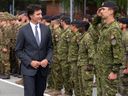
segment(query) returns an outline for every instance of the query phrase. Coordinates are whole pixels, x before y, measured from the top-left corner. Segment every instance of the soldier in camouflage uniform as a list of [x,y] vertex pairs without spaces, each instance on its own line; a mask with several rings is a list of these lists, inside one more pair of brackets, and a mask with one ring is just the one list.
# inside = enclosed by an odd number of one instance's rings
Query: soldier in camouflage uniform
[[62,33],[58,43],[58,51],[57,49],[59,62],[61,64],[62,74],[63,85],[65,89],[66,94],[71,95],[72,94],[71,91],[70,81],[69,76],[70,78],[70,73],[71,69],[70,71],[70,66],[67,62],[67,58],[68,52],[69,42],[73,34],[70,29],[69,26],[70,22],[70,18],[68,17],[62,17],[61,20],[61,25],[63,28],[63,33]]
[[[49,74],[50,76],[50,78],[49,78],[51,82],[48,83],[52,86],[49,86],[56,90],[60,91],[62,87],[63,83],[62,85],[62,78],[61,80],[62,75],[61,70],[61,66],[59,62],[58,61],[58,56],[57,58],[58,54],[57,52],[58,48],[58,44],[60,37],[62,33],[62,29],[60,27],[60,20],[58,18],[54,18],[54,20],[52,20],[52,35],[53,49],[53,58],[51,68],[51,74]],[[53,84],[50,84],[51,83]]]
[[[51,65],[49,66],[50,70],[50,74],[48,75],[47,86],[48,89],[50,89],[46,91],[50,92],[54,90],[54,84],[55,86],[52,74],[52,68],[53,70],[52,66],[54,65]],[[47,15],[44,15],[42,18],[41,23],[47,26],[51,29],[51,31],[53,30],[52,27],[51,23],[52,19],[52,17]],[[52,33],[53,33],[54,32],[52,32]]]
[[10,21],[10,17],[8,17],[8,14],[10,13],[5,12],[4,15],[6,18],[6,23],[7,24],[3,25],[2,36],[2,43],[1,41],[2,45],[1,43],[2,47],[2,57],[1,55],[2,59],[2,63],[4,68],[4,74],[3,72],[4,76],[1,78],[4,79],[9,79],[10,77],[10,66],[9,59],[9,55],[10,49],[9,51],[10,47],[9,49],[10,35],[11,28]]
[[[77,39],[80,35],[79,29],[80,25],[80,22],[78,21],[74,21],[72,22],[71,23],[70,28],[72,33],[73,33],[72,37],[70,39],[68,49],[68,57],[67,64],[71,65],[70,66],[70,70],[69,68],[70,74],[69,72],[70,76],[69,79],[70,77],[70,85],[72,89],[72,94],[74,89],[74,93],[78,92],[77,91],[78,86],[76,86],[78,82],[77,73],[77,63],[78,53],[78,49],[79,47],[78,46]],[[77,96],[76,93],[75,96]]]
[[[78,87],[79,93],[76,93],[76,96],[90,96],[92,95],[93,81],[94,67],[94,63],[93,59],[95,51],[95,50],[94,46],[93,41],[89,33],[87,32],[84,31],[87,31],[88,30],[83,30],[84,32],[80,40],[79,39],[78,46],[79,44],[78,59],[77,63],[78,71],[78,79],[77,83],[80,85]],[[86,22],[84,22],[88,24],[83,24],[85,23],[81,24],[85,26],[82,27],[90,27],[87,25],[90,25]]]
[[[26,24],[18,24],[17,18],[13,16],[12,15],[11,26],[12,26],[12,30],[10,32],[11,35],[10,40],[10,59],[9,57],[10,61],[11,72],[13,76],[21,77],[20,72],[20,67],[18,59],[15,54],[15,50],[16,38],[17,33],[19,29],[20,28]],[[23,23],[28,23],[26,22],[25,22]]]
[[124,50],[122,44],[122,34],[118,24],[116,20],[115,22],[114,15],[117,9],[117,7],[114,3],[110,2],[105,2],[102,4],[101,11],[102,16],[101,16],[103,21],[101,29],[99,31],[99,36],[97,44],[97,53],[95,55],[95,61],[97,76],[97,80],[98,96],[116,96],[114,95],[118,92],[117,88],[118,89],[119,80],[118,79],[120,67],[122,64],[123,60]]
[[128,19],[126,18],[120,18],[118,19],[120,26],[120,27],[122,30],[122,38],[125,51],[125,62],[123,63],[125,63],[123,67],[122,68],[121,73],[122,71],[121,76],[121,82],[123,86],[121,88],[121,95],[124,96],[128,96]]
[[[2,65],[2,61],[1,58],[2,60],[1,55],[1,41],[2,35],[1,24],[0,26],[0,75],[4,72],[2,71],[3,69]],[[0,22],[1,23],[1,20]]]
[[2,37],[3,33],[3,22],[5,22],[5,17],[2,11],[0,14],[0,78],[2,78],[4,72],[4,68],[2,62],[2,56],[1,58],[2,54],[2,39],[3,35]]

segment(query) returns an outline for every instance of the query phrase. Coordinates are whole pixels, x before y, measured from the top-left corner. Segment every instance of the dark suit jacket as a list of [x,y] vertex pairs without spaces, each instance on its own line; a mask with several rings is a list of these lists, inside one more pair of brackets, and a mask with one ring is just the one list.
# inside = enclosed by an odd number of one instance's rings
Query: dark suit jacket
[[[40,61],[44,59],[47,59],[49,63],[51,62],[52,58],[52,43],[51,32],[49,28],[42,24],[40,24],[41,36],[41,43],[39,47],[36,41],[35,37],[32,31],[32,29],[30,25],[31,24],[28,24],[26,25],[21,28],[20,29],[17,37],[16,44],[16,49],[15,47],[16,54],[21,61],[21,73],[24,75],[30,76],[34,76],[39,69],[34,69],[30,64],[32,60],[36,60]],[[45,68],[40,68],[42,72],[42,75],[47,75],[48,71],[48,66]]]

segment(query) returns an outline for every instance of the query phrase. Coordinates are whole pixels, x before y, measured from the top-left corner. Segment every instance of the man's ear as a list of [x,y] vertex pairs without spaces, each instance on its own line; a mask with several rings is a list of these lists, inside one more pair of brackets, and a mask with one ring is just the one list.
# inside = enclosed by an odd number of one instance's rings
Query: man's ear
[[111,9],[109,9],[111,14],[115,13],[114,12],[114,10],[110,8]]

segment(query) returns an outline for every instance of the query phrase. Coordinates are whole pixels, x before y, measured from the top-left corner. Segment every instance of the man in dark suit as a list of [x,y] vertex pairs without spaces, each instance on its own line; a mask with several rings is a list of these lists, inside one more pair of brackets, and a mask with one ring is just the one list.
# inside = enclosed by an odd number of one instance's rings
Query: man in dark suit
[[21,73],[23,74],[24,86],[24,96],[43,96],[45,88],[46,88],[46,82],[49,69],[49,65],[51,61],[52,57],[52,41],[50,29],[44,25],[39,23],[41,21],[42,15],[41,7],[38,5],[29,5],[27,9],[27,13],[30,20],[30,22],[26,25],[21,28],[20,28],[19,32],[17,36],[16,46],[15,50],[17,55],[21,61]]

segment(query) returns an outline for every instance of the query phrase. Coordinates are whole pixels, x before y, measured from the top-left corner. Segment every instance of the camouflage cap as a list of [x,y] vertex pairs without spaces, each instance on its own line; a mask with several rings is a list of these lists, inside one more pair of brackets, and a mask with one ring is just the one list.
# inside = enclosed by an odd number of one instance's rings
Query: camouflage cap
[[3,12],[0,12],[0,20],[6,20],[6,18]]
[[13,15],[7,12],[4,12],[4,16],[5,16],[7,20],[13,20],[17,18]]

